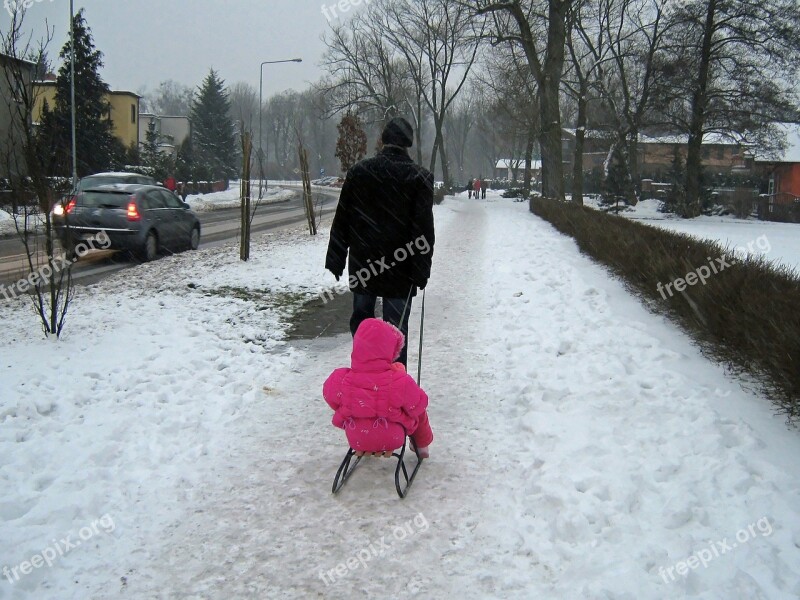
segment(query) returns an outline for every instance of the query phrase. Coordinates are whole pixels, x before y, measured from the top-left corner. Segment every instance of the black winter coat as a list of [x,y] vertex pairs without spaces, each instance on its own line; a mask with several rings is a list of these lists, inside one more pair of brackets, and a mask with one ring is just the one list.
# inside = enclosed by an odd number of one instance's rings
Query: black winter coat
[[349,170],[344,183],[332,226],[325,267],[337,276],[342,276],[349,249],[349,286],[351,291],[389,298],[406,298],[411,290],[413,296],[417,288],[425,288],[430,274],[434,244],[433,199],[433,174],[413,162],[405,149],[389,146],[380,151],[375,157],[363,160]]

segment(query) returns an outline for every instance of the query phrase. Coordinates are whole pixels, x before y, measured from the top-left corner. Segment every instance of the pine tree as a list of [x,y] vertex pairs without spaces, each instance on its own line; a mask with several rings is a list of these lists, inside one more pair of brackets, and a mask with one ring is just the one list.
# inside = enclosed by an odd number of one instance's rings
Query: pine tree
[[343,174],[345,173],[354,165],[366,155],[367,143],[367,137],[360,119],[357,115],[348,112],[342,119],[340,123],[337,127],[339,133],[339,137],[337,142],[335,155],[340,161]]
[[667,180],[671,187],[670,188],[665,199],[664,207],[664,211],[674,213],[684,217],[690,216],[686,190],[686,168],[681,154],[678,148],[675,148],[669,171],[667,173]]
[[158,181],[163,181],[170,173],[171,167],[170,162],[170,158],[163,153],[159,148],[161,137],[156,126],[156,119],[151,119],[147,126],[147,131],[145,134],[145,141],[142,145],[141,157],[143,166],[147,167],[147,173],[153,177]]
[[181,181],[196,181],[194,170],[193,150],[190,136],[187,137],[178,148],[176,162],[176,176]]
[[[112,133],[112,124],[110,120],[110,105],[107,99],[109,88],[98,73],[103,65],[101,52],[95,49],[92,36],[82,9],[74,16],[75,60],[75,91],[77,166],[79,176],[106,170],[121,161],[123,157],[118,156],[121,144],[117,143]],[[51,126],[55,131],[43,131],[43,137],[53,139],[53,150],[57,156],[56,162],[64,176],[63,165],[71,165],[71,72],[70,61],[72,54],[71,42],[67,40],[59,55],[63,62],[56,81],[56,93]]]
[[[45,98],[43,105],[35,138],[35,157],[43,174],[50,175],[56,174],[65,175],[69,173],[71,168],[71,146],[64,147],[63,133],[59,129],[56,115]],[[69,138],[65,141],[69,144]]]
[[199,90],[192,107],[190,116],[193,130],[192,150],[196,176],[202,179],[218,180],[223,179],[227,180],[235,176],[238,171],[238,161],[234,128],[230,115],[230,101],[223,82],[212,68]]

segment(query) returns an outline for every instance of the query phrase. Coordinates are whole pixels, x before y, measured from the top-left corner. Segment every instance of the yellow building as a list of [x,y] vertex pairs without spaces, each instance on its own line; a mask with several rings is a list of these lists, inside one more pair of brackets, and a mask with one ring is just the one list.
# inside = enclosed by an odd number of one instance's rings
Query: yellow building
[[[112,123],[112,133],[127,147],[133,146],[138,147],[139,141],[139,125],[138,121],[140,96],[134,93],[126,91],[111,91],[105,97],[111,107],[109,117]],[[45,99],[52,110],[55,105],[56,81],[40,81],[35,83],[36,100],[33,113],[33,118],[36,122],[40,121]]]
[[112,133],[121,140],[125,147],[138,147],[140,141],[139,136],[139,125],[138,121],[140,96],[134,93],[126,91],[111,91],[107,98],[111,106]]

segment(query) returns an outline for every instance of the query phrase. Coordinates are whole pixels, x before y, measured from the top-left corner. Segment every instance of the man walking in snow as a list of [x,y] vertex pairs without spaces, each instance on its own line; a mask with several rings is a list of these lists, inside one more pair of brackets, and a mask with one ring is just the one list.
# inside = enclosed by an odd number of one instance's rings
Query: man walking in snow
[[413,162],[407,151],[413,144],[413,129],[407,120],[396,116],[387,124],[382,133],[383,148],[376,156],[361,161],[350,169],[345,179],[331,229],[325,267],[339,279],[342,275],[349,252],[349,287],[353,295],[353,311],[349,328],[353,336],[363,320],[374,317],[377,298],[383,298],[383,319],[399,328],[407,340],[398,360],[406,366],[408,323],[412,297],[427,285],[430,274],[435,238],[433,216],[433,174]]

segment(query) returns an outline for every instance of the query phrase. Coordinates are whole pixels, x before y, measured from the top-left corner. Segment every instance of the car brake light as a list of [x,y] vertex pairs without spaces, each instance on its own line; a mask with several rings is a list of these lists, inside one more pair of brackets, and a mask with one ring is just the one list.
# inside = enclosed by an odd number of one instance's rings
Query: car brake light
[[127,219],[130,221],[141,221],[141,216],[139,212],[136,204],[134,201],[130,201],[128,205],[127,212]]
[[76,200],[74,195],[67,204],[60,202],[56,204],[53,210],[53,215],[61,217],[67,214],[71,213],[75,206]]

